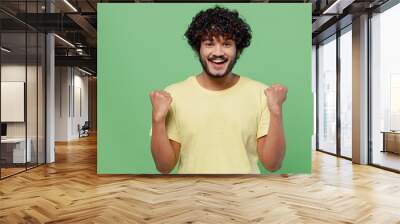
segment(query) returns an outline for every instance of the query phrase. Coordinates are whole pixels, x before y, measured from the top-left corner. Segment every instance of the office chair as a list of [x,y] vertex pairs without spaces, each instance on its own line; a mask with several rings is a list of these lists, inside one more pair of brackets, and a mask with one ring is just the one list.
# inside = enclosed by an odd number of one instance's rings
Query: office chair
[[89,121],[85,121],[84,125],[80,127],[79,123],[78,126],[79,134],[79,138],[82,137],[86,137],[90,134],[88,132],[90,128]]

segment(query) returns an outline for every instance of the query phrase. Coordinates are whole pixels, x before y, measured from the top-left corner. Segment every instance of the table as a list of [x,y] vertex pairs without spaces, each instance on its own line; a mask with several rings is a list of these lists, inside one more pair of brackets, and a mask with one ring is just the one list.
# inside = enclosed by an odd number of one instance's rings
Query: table
[[380,132],[383,133],[383,148],[382,152],[390,152],[398,154],[400,154],[400,131],[384,131]]
[[22,163],[31,162],[31,148],[32,142],[30,138],[26,139],[28,143],[25,152],[25,138],[7,138],[5,139],[1,139],[1,151],[2,149],[1,154],[2,158],[6,160],[6,162],[15,163]]

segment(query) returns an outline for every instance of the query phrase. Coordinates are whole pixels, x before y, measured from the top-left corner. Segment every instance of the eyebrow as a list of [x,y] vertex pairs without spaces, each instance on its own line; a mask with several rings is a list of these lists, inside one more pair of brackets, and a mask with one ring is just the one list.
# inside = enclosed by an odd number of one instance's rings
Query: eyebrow
[[[234,42],[234,39],[230,38],[228,39],[224,38],[223,41],[224,42]],[[210,38],[204,38],[200,40],[203,42],[204,41],[214,41],[214,39]]]

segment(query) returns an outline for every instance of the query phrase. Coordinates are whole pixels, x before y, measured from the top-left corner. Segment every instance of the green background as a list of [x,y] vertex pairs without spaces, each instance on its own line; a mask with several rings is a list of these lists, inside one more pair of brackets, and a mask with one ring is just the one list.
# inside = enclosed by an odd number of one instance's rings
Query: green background
[[[148,94],[151,90],[164,88],[170,84],[183,80],[202,71],[201,66],[195,54],[187,43],[184,34],[194,15],[202,9],[213,7],[216,3],[192,4],[169,3],[115,4],[98,4],[98,148],[97,171],[101,174],[158,174],[150,152],[151,105]],[[242,54],[233,71],[269,85],[279,83],[287,86],[289,91],[284,107],[284,125],[287,142],[287,150],[282,168],[274,173],[311,173],[311,145],[312,125],[311,58],[311,4],[230,3],[218,5],[237,10],[250,26],[253,32],[252,44]],[[261,167],[261,173],[270,173]]]

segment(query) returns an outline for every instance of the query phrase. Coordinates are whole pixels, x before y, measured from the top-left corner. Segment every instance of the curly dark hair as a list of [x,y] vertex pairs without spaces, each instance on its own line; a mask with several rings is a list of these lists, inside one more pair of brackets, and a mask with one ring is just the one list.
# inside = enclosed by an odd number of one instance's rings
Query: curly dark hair
[[205,39],[212,39],[212,37],[216,37],[221,36],[227,39],[231,39],[235,41],[238,52],[241,53],[243,49],[250,45],[252,36],[250,27],[243,19],[239,17],[239,13],[235,10],[230,10],[217,5],[213,8],[210,8],[204,11],[203,10],[193,17],[192,21],[185,33],[185,36],[190,46],[198,53],[200,48],[201,41]]

